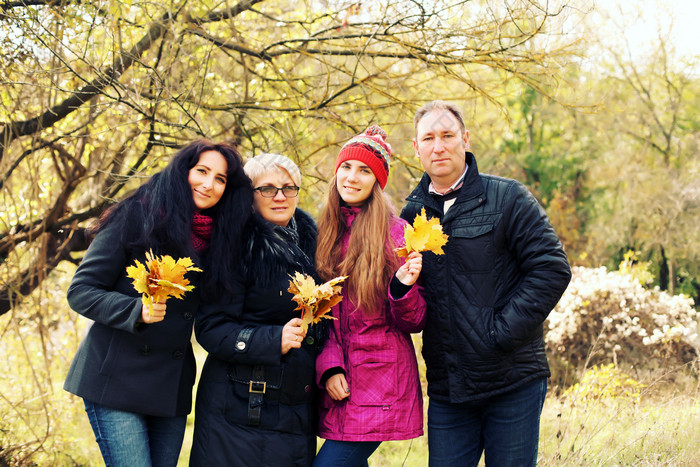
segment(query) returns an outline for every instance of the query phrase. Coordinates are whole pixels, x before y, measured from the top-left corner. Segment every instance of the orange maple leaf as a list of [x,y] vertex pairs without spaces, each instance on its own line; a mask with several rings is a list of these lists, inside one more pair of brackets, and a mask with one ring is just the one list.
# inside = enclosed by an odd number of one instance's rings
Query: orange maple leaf
[[305,334],[310,325],[320,322],[323,319],[336,319],[329,315],[331,308],[342,300],[340,293],[342,289],[341,283],[346,279],[346,276],[337,277],[317,286],[312,276],[295,272],[295,276],[291,276],[290,284],[288,291],[294,295],[293,299],[298,305],[294,310],[301,310],[302,330]]
[[439,219],[434,217],[429,220],[426,217],[425,208],[422,208],[421,213],[415,216],[413,225],[407,225],[404,230],[405,247],[395,250],[399,256],[406,257],[413,251],[423,252],[430,251],[439,255],[445,254],[442,248],[448,241],[448,236],[444,234]]

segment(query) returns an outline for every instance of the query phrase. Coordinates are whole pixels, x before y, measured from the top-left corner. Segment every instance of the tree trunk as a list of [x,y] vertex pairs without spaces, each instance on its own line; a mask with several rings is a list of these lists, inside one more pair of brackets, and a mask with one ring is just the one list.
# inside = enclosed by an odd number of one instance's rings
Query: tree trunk
[[663,246],[660,246],[660,251],[661,259],[659,268],[659,272],[658,276],[659,286],[661,290],[668,290],[670,277],[669,272],[668,260],[665,253]]

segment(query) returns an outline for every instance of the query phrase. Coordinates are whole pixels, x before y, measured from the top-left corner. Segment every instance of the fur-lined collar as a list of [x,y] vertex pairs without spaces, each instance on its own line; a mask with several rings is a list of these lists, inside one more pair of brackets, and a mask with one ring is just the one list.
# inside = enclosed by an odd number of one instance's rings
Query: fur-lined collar
[[315,223],[311,217],[300,209],[296,209],[295,213],[288,227],[282,227],[265,220],[257,213],[251,217],[244,230],[244,251],[242,268],[247,280],[262,286],[268,285],[281,276],[287,277],[292,271],[298,271],[314,275],[314,260],[317,231]]

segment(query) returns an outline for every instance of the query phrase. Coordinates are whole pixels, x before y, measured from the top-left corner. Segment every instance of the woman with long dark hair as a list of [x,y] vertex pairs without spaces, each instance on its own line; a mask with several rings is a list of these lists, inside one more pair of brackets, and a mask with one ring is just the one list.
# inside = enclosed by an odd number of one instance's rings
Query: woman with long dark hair
[[[196,365],[190,341],[194,322],[202,295],[212,298],[229,290],[229,278],[240,256],[240,232],[251,212],[252,186],[243,171],[239,152],[230,144],[199,140],[182,148],[162,171],[154,175],[131,195],[106,212],[95,229],[96,235],[75,274],[66,295],[71,308],[92,321],[71,365],[63,388],[82,398],[106,466],[175,466],[181,449],[187,416],[191,409]],[[148,251],[157,256],[190,257],[203,273],[188,272],[187,277],[195,287],[180,300],[172,299],[165,303],[144,304],[125,271],[138,260],[143,264]]]
[[346,142],[336,160],[335,175],[329,185],[328,198],[320,216],[316,264],[317,272],[323,281],[339,276],[348,276],[343,286],[343,300],[331,310],[334,318],[328,340],[316,363],[317,378],[323,391],[321,395],[319,436],[326,439],[314,462],[313,466],[367,466],[367,460],[382,441],[410,439],[423,435],[422,398],[415,353],[410,334],[421,331],[425,323],[426,309],[421,286],[416,283],[422,267],[422,255],[413,251],[404,262],[394,250],[403,246],[405,221],[396,216],[392,205],[383,190],[388,180],[391,148],[386,141],[387,134],[378,126],[373,126]]

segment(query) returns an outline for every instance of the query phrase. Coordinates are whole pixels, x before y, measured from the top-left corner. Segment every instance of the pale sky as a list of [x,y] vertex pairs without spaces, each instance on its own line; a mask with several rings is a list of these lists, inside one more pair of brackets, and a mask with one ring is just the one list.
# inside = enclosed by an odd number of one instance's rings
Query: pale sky
[[677,36],[676,42],[682,49],[686,49],[690,52],[696,55],[700,55],[700,3],[696,0],[676,0],[677,6],[677,15],[675,19],[674,26]]
[[691,55],[700,56],[700,0],[598,0],[595,7],[611,14],[610,20],[617,26],[624,26],[624,34],[630,42],[641,51],[652,42],[657,40],[659,30],[670,33],[669,37],[681,55]]

